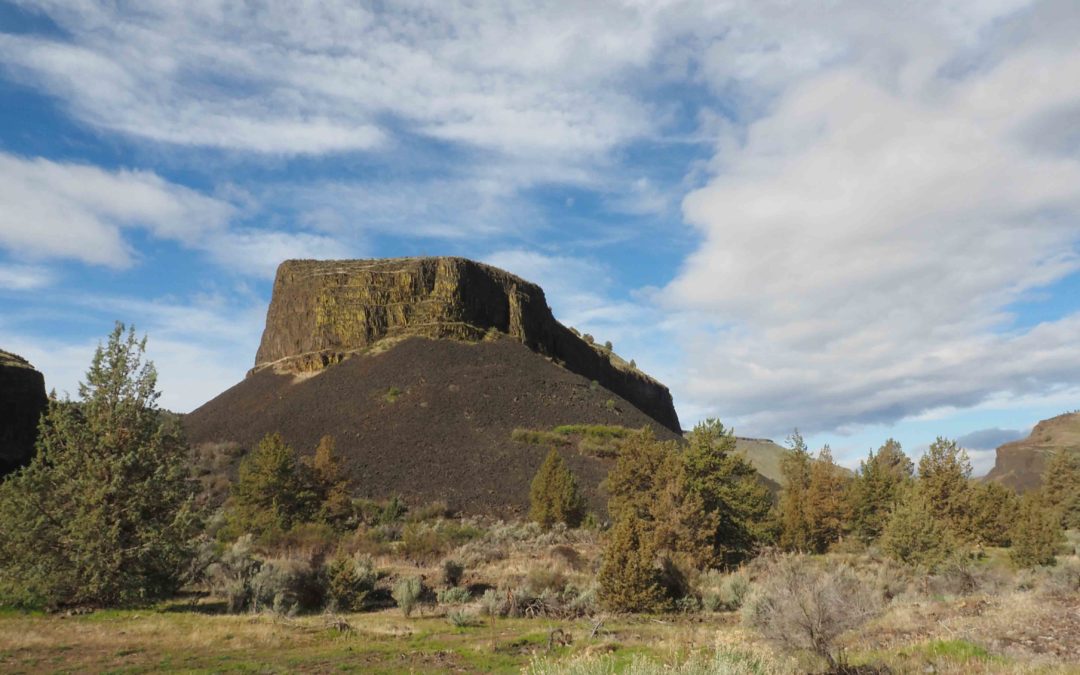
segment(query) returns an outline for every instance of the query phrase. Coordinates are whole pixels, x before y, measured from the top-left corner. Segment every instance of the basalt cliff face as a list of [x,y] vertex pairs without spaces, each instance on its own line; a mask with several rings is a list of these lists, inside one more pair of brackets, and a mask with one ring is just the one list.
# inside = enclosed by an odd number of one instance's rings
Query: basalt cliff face
[[1004,444],[997,449],[995,465],[983,480],[996,481],[1022,492],[1038,488],[1041,482],[1047,459],[1052,452],[1059,451],[1080,453],[1080,411],[1065,414],[1039,422],[1034,428],[1028,438]]
[[24,359],[13,354],[0,350],[0,477],[27,463],[32,457],[39,419],[48,402],[43,376]]
[[586,342],[555,319],[539,286],[499,269],[463,258],[445,257],[327,261],[289,260],[278,268],[265,328],[252,374],[271,366],[275,372],[301,373],[319,371],[356,354],[367,353],[407,337],[419,337],[476,342],[506,335],[567,369],[615,393],[671,431],[681,430],[669,390],[662,384],[624,363],[605,350]]

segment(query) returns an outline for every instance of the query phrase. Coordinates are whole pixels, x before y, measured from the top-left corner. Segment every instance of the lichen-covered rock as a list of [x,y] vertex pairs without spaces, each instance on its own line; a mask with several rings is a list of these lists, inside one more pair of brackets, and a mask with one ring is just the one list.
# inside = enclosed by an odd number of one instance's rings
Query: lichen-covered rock
[[278,269],[266,323],[253,372],[272,366],[277,370],[299,372],[318,370],[398,338],[415,336],[472,341],[508,336],[626,399],[665,427],[679,432],[679,423],[668,388],[633,368],[619,367],[605,351],[590,345],[554,319],[541,288],[503,270],[462,258],[426,257],[373,260],[318,261],[310,260],[286,260]]
[[0,350],[0,476],[5,475],[27,463],[32,456],[36,437],[38,421],[48,402],[42,374],[33,368],[25,359],[10,353]]

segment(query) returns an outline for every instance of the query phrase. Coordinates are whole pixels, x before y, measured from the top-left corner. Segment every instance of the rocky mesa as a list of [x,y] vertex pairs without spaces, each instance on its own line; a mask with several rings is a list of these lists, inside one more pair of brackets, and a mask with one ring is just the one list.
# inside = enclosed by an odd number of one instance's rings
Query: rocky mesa
[[[679,422],[668,389],[600,345],[590,344],[554,319],[541,288],[507,272],[462,258],[412,258],[342,261],[286,261],[279,268],[255,366],[243,380],[184,417],[184,426],[198,456],[208,460],[207,482],[216,484],[235,474],[239,460],[268,433],[279,433],[301,453],[311,453],[322,435],[332,436],[356,496],[371,498],[405,497],[411,505],[440,500],[461,511],[519,517],[527,510],[529,485],[552,445],[521,439],[575,425],[619,432],[648,427],[663,441],[680,438]],[[578,441],[557,444],[595,512],[602,513],[606,502],[602,484],[614,460],[610,454],[584,450]]]
[[480,341],[496,332],[510,337],[575,373],[595,382],[626,400],[671,431],[681,432],[669,389],[598,345],[591,345],[555,319],[540,287],[507,272],[469,259],[450,257],[424,257],[391,259],[322,261],[290,260],[279,265],[265,327],[253,372],[271,366],[280,372],[307,372],[318,370],[389,341],[410,337]]
[[1020,492],[1024,492],[1038,488],[1041,482],[1047,459],[1052,452],[1060,450],[1080,453],[1080,411],[1064,414],[1039,422],[1033,429],[1028,438],[1007,443],[996,449],[995,465],[983,480],[999,482]]
[[43,375],[22,357],[0,350],[0,478],[25,464],[32,458],[39,419],[48,402]]

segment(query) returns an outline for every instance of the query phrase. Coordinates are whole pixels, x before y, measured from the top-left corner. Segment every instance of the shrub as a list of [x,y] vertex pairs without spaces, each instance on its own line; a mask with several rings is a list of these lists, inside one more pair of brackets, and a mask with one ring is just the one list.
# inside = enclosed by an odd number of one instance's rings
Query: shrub
[[370,557],[354,555],[347,557],[343,555],[336,558],[326,567],[326,583],[327,605],[330,611],[352,612],[362,610],[367,597],[374,589],[378,576]]
[[533,479],[530,489],[530,519],[547,529],[558,523],[564,523],[572,528],[580,524],[585,512],[585,502],[578,490],[576,479],[566,466],[557,450],[553,448]]
[[253,554],[252,535],[245,535],[225,549],[218,560],[210,565],[207,569],[206,575],[213,593],[225,597],[229,613],[236,613],[248,608],[252,600],[252,582],[262,564]]
[[452,559],[448,559],[443,562],[442,571],[443,581],[447,586],[452,587],[459,585],[464,573],[464,566],[460,563]]
[[400,496],[396,495],[382,506],[378,516],[378,524],[390,524],[401,520],[407,514],[408,509],[403,499]]
[[788,649],[805,649],[825,658],[834,670],[838,664],[832,650],[835,640],[844,632],[859,625],[881,612],[881,601],[870,587],[859,580],[847,565],[826,572],[802,556],[783,556],[772,564],[765,578],[748,600],[743,609],[744,621],[768,640]]
[[1050,569],[1042,583],[1040,590],[1042,594],[1052,597],[1066,599],[1080,597],[1080,559],[1073,557]]
[[325,591],[317,570],[313,569],[309,561],[293,558],[275,558],[265,560],[252,581],[252,610],[257,612],[271,610],[275,613],[290,616],[302,611],[312,611],[323,607]]
[[525,589],[528,594],[537,596],[547,593],[561,593],[566,587],[566,578],[559,570],[545,566],[538,566],[530,569],[525,579]]
[[459,587],[453,587],[439,591],[437,597],[438,603],[445,605],[457,605],[464,604],[470,601],[471,596],[467,588]]
[[478,623],[473,615],[463,610],[458,610],[447,614],[447,619],[450,624],[458,628],[464,628],[476,626]]
[[501,593],[495,589],[487,589],[481,598],[481,614],[493,617],[505,615],[505,592]]
[[417,577],[412,577],[399,580],[393,587],[392,596],[396,603],[402,610],[404,616],[409,617],[420,600],[423,589],[422,581]]
[[621,518],[614,528],[609,542],[604,551],[604,559],[598,575],[598,580],[602,602],[609,610],[629,612],[653,611],[662,607],[665,601],[654,559],[656,555],[651,541],[635,514],[627,513]]

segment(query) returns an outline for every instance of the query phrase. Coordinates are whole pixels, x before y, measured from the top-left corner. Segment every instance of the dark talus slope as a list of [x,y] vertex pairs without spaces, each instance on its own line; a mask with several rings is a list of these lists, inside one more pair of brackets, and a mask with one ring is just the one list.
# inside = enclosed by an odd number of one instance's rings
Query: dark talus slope
[[997,448],[995,465],[983,480],[999,482],[1021,492],[1035,489],[1040,485],[1047,458],[1052,451],[1061,450],[1080,453],[1080,412],[1072,412],[1039,422],[1034,428],[1028,438],[1008,443]]
[[32,367],[25,359],[10,353],[0,350],[0,478],[28,462],[32,458],[38,422],[48,403],[43,375]]
[[[515,338],[499,337],[478,342],[413,337],[313,372],[296,374],[264,367],[185,417],[185,427],[192,443],[231,442],[250,448],[266,433],[279,432],[298,449],[310,453],[321,435],[332,434],[358,494],[378,499],[400,493],[413,503],[440,499],[468,513],[521,514],[527,509],[529,484],[549,448],[517,443],[510,438],[514,428],[548,429],[561,424],[584,423],[653,428],[659,438],[674,439],[676,435],[623,398],[551,361]],[[564,449],[564,455],[595,510],[603,510],[604,498],[598,488],[612,462]]]

